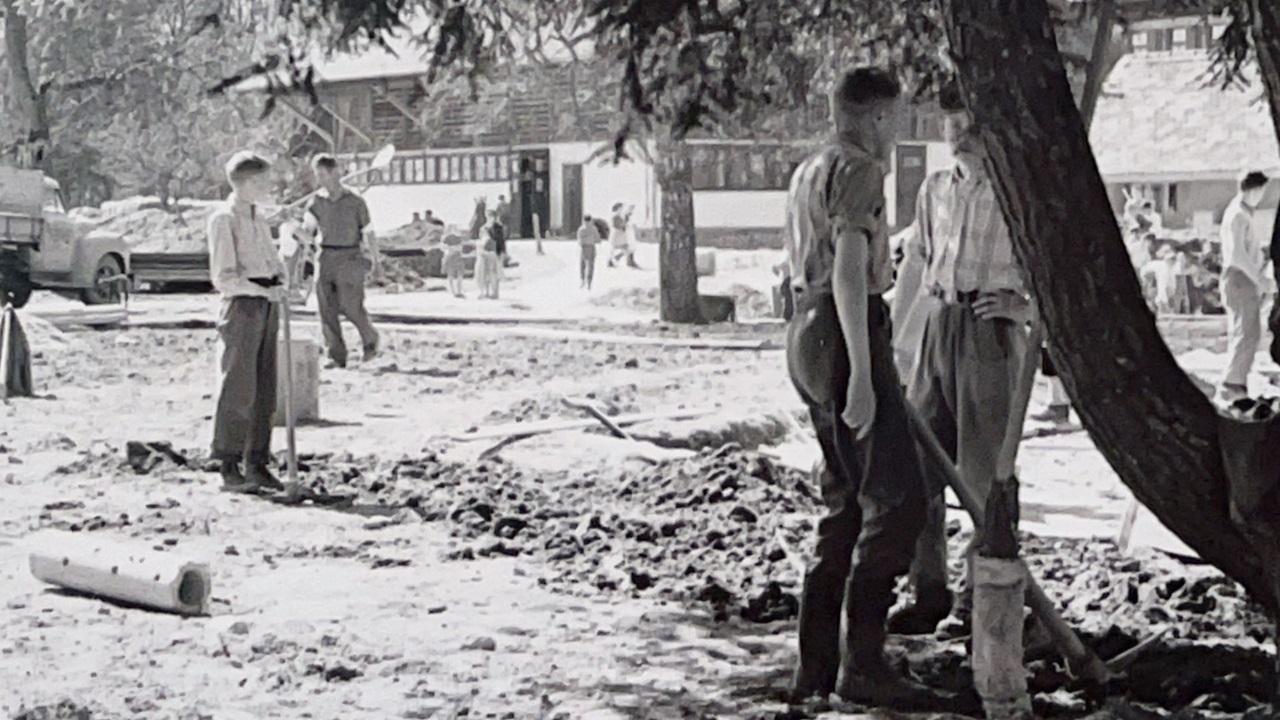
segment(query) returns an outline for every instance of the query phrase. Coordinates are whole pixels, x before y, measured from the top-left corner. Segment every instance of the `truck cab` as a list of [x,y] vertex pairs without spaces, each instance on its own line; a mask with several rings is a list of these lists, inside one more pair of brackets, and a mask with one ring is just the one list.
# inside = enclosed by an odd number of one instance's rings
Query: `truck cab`
[[90,305],[115,303],[121,300],[130,280],[130,253],[123,237],[97,230],[92,222],[77,221],[67,213],[59,184],[39,171],[0,168],[0,304],[12,303],[16,307],[23,307],[35,289],[45,289],[76,297]]

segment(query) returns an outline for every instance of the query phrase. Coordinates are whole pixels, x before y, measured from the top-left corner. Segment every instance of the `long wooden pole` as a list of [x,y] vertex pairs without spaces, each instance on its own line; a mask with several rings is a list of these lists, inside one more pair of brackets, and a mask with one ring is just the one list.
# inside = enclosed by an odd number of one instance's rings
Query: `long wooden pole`
[[[1036,617],[1050,633],[1056,647],[1070,663],[1078,676],[1102,682],[1109,678],[1110,672],[1100,658],[1083,643],[1061,615],[1054,601],[1048,597],[1028,571],[1026,602]],[[982,526],[985,521],[984,502],[960,475],[949,455],[921,418],[915,408],[908,403],[907,410],[918,444],[927,453],[926,461],[943,473],[966,511],[972,518],[976,526]]]

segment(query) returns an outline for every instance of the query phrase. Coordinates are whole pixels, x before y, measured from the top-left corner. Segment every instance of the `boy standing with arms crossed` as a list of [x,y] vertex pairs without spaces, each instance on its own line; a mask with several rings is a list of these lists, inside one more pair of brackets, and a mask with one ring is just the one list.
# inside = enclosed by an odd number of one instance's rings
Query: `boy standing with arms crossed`
[[285,301],[285,266],[275,248],[267,221],[259,206],[270,198],[269,162],[251,152],[239,152],[226,164],[226,175],[234,191],[224,205],[212,213],[207,223],[211,278],[223,299],[217,327],[222,348],[220,386],[215,411],[212,456],[219,461],[224,491],[250,493],[284,488],[269,470],[272,420],[276,408],[277,368],[277,337],[280,320],[280,303]]

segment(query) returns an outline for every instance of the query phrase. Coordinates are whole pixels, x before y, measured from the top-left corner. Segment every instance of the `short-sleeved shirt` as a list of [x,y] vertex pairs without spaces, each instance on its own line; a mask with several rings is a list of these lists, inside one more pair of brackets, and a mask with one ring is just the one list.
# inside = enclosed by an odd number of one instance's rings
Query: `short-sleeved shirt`
[[322,237],[321,248],[354,248],[360,245],[363,235],[363,229],[369,225],[371,220],[367,204],[364,199],[344,187],[335,198],[323,193],[312,200],[306,212],[315,217]]
[[803,163],[794,173],[790,184],[784,233],[793,288],[798,295],[818,296],[832,292],[837,236],[842,226],[851,232],[848,236],[868,243],[868,294],[883,294],[893,285],[893,267],[884,212],[885,197],[884,193],[885,173],[882,163],[861,147],[846,140],[834,139]]

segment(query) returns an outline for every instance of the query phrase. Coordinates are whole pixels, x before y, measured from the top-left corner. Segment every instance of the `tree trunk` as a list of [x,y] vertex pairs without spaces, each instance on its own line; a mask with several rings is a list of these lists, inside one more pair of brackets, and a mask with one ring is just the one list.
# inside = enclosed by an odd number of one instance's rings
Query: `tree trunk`
[[660,319],[665,322],[680,323],[701,323],[703,319],[699,299],[696,260],[695,222],[693,198],[692,163],[687,144],[683,142],[663,142],[658,149],[658,180],[661,193],[660,233]]
[[10,72],[10,89],[11,97],[23,121],[25,133],[19,146],[24,149],[19,153],[18,164],[30,168],[47,169],[48,147],[50,136],[46,96],[40,92],[29,65],[27,19],[18,6],[17,0],[4,0],[5,49]]
[[[1278,138],[1280,138],[1280,7],[1272,0],[1251,0],[1253,24],[1251,35],[1259,65],[1260,75],[1268,97],[1271,114]],[[1280,221],[1273,226],[1271,241],[1271,251],[1276,279],[1280,281],[1280,260],[1276,248],[1280,247]],[[1277,338],[1273,339],[1271,353],[1276,362],[1280,362],[1276,348],[1280,346],[1280,326],[1273,325],[1272,329]],[[1280,318],[1280,306],[1272,310],[1272,318]]]
[[957,63],[960,85],[981,138],[998,200],[1013,237],[1016,254],[1027,271],[1047,329],[1050,354],[1093,442],[1137,498],[1197,553],[1239,582],[1272,612],[1278,607],[1273,578],[1280,556],[1270,523],[1247,528],[1234,526],[1229,514],[1228,484],[1219,450],[1217,412],[1176,363],[1143,300],[1137,277],[1128,258],[1049,24],[1045,0],[943,0],[946,30]]

